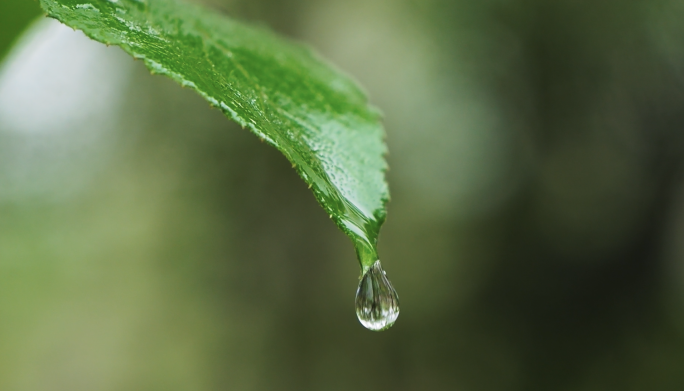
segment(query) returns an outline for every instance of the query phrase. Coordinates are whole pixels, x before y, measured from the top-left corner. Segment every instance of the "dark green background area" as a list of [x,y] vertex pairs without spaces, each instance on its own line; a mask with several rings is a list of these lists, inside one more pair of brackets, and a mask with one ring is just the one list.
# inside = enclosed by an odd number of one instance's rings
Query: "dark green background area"
[[0,1],[0,57],[3,57],[18,33],[25,28],[28,22],[42,13],[37,1],[31,0],[17,0],[15,1]]
[[[392,201],[380,237],[380,257],[401,298],[402,312],[393,329],[372,334],[357,323],[353,308],[358,269],[351,244],[329,219],[282,156],[188,91],[124,58],[117,65],[131,67],[130,77],[120,84],[123,100],[105,118],[112,123],[112,137],[62,161],[65,183],[38,195],[12,196],[0,187],[0,390],[363,390],[678,391],[684,389],[684,33],[684,7],[677,1],[542,1],[401,1],[369,0],[227,1],[213,0],[204,2],[228,14],[262,24],[311,45],[367,87],[373,103],[383,110],[388,137]],[[34,2],[0,1],[1,10],[25,5],[28,22]],[[86,178],[80,188],[63,195],[72,178]],[[3,43],[13,39],[3,29]]]

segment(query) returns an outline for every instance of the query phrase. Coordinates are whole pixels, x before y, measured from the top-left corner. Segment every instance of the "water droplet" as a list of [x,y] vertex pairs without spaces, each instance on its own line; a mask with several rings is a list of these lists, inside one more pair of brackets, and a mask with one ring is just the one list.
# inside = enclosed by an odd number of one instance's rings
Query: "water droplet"
[[390,328],[396,320],[399,314],[399,301],[397,293],[390,282],[382,268],[378,259],[369,270],[364,275],[358,287],[356,295],[356,309],[357,317],[364,327],[374,331],[380,331]]

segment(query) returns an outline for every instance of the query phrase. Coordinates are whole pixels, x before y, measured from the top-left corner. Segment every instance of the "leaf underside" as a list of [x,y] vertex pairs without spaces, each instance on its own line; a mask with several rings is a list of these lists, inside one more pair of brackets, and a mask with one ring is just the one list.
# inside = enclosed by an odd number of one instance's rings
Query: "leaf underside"
[[102,43],[119,46],[135,58],[142,59],[152,72],[168,76],[185,86],[193,89],[235,121],[281,151],[312,190],[316,198],[333,220],[353,241],[364,273],[377,258],[376,246],[378,231],[385,218],[385,206],[389,196],[384,174],[386,169],[384,135],[377,110],[369,106],[365,94],[352,80],[327,64],[306,47],[283,39],[265,29],[246,25],[200,7],[175,0],[39,0],[48,15]]

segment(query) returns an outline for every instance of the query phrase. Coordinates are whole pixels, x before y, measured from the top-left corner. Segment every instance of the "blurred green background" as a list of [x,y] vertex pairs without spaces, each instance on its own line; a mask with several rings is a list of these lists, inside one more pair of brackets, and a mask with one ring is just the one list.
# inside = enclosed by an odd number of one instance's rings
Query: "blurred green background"
[[[334,226],[283,156],[215,111],[193,93],[149,72],[117,49],[89,42],[70,30],[44,21],[42,40],[51,44],[11,54],[0,77],[0,390],[466,390],[684,390],[684,18],[684,2],[672,0],[424,0],[208,0],[204,3],[226,14],[259,23],[312,46],[367,87],[372,102],[384,111],[388,138],[392,200],[380,240],[380,255],[401,299],[402,312],[394,328],[380,334],[367,331],[356,321],[353,302],[359,270],[350,241]],[[0,56],[41,11],[34,0],[0,0]]]

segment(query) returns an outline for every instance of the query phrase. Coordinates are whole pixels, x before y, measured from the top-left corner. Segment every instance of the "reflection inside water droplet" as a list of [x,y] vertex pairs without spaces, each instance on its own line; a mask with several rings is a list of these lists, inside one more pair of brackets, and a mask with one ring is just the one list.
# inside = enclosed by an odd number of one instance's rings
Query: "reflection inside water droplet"
[[391,284],[385,273],[382,269],[380,261],[378,259],[362,278],[356,293],[356,310],[357,316],[362,325],[370,330],[379,331],[384,330],[392,326],[396,320],[399,314],[399,302],[397,293]]

